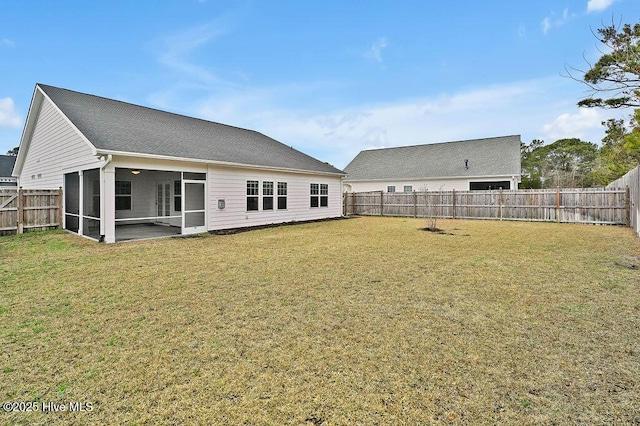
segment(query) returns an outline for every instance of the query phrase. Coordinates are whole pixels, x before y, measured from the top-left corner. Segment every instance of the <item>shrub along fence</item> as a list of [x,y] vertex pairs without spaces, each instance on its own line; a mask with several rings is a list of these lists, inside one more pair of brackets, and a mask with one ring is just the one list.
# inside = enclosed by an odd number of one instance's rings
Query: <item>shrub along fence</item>
[[638,166],[627,173],[627,174],[608,185],[606,189],[628,188],[629,194],[629,224],[640,237],[640,166]]
[[62,189],[52,190],[28,190],[13,188],[0,189],[0,235],[19,234],[30,231],[43,230],[62,228]]
[[574,223],[629,225],[629,197],[627,188],[559,188],[555,189],[470,191],[446,191],[399,193],[369,192],[344,194],[344,211],[346,215],[361,215],[483,219],[535,221],[550,221]]

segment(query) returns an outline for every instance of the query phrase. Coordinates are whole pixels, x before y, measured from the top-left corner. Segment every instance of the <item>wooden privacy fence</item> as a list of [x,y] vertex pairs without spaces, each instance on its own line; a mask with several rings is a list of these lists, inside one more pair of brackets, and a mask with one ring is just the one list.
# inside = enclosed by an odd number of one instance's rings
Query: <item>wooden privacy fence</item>
[[62,204],[63,200],[61,188],[56,190],[28,190],[13,188],[0,189],[0,235],[19,234],[30,231],[62,228]]
[[344,210],[346,215],[360,215],[484,219],[536,221],[550,221],[574,223],[609,224],[627,225],[629,221],[628,189],[582,188],[560,189],[508,190],[474,191],[449,191],[398,193],[370,192],[344,194]]
[[627,174],[608,185],[606,189],[628,188],[629,194],[629,226],[633,228],[636,234],[640,236],[640,166],[638,166],[627,173]]

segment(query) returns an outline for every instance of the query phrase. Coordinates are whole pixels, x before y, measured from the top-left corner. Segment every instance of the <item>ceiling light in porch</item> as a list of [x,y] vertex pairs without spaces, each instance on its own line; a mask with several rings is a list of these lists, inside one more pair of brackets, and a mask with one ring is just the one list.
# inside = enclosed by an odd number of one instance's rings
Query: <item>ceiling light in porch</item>
[[141,174],[140,173],[141,171],[139,170],[131,170],[131,173],[135,175]]

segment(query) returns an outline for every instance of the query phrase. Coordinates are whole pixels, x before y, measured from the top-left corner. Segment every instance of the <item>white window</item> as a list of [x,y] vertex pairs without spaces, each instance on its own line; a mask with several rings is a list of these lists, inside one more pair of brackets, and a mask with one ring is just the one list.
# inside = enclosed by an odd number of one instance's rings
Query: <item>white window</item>
[[390,193],[395,193],[396,189],[395,186],[390,186],[392,185],[388,186],[387,187],[387,192]]
[[328,207],[328,184],[320,184],[320,207]]
[[263,181],[263,196],[262,200],[263,210],[274,210],[274,186],[273,182],[267,181]]
[[132,210],[132,188],[131,181],[115,181],[115,210]]
[[181,181],[179,180],[175,180],[174,183],[174,211],[179,212],[181,211]]
[[314,183],[310,184],[310,207],[315,208],[315,207],[319,207],[319,184],[315,184]]
[[287,183],[285,182],[278,182],[277,186],[278,196],[278,207],[276,207],[280,210],[286,210],[287,208]]
[[403,190],[404,190],[405,193],[408,193],[413,191],[412,186],[413,185],[405,185]]
[[248,180],[247,183],[246,196],[247,194],[247,202],[246,207],[247,211],[258,211],[259,209],[258,195],[259,195],[259,181]]
[[310,186],[310,207],[314,208],[321,207],[328,207],[328,184],[321,184],[311,183]]

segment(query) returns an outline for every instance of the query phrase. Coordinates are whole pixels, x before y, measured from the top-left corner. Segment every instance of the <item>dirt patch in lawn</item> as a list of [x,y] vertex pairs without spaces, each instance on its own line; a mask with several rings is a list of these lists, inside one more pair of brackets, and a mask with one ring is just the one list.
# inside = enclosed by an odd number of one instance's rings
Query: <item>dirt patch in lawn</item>
[[627,266],[640,256],[639,242],[627,228],[538,223],[441,220],[441,226],[467,238],[447,238],[428,232],[417,232],[424,220],[396,218],[364,218],[258,230],[234,235],[142,241],[108,246],[63,233],[37,233],[0,239],[0,401],[66,404],[91,402],[91,412],[0,412],[0,424],[473,424],[633,424],[640,416],[640,301],[640,270]]

